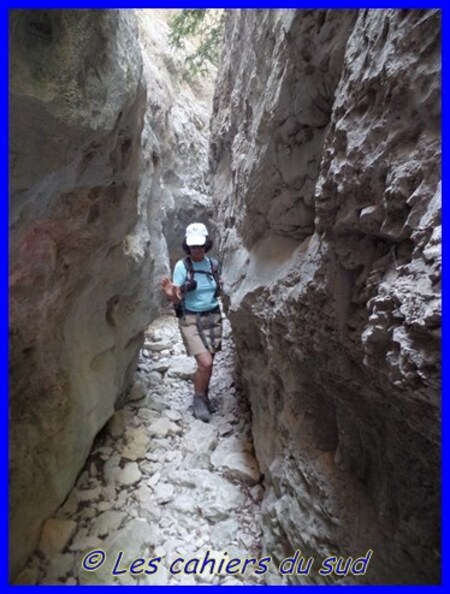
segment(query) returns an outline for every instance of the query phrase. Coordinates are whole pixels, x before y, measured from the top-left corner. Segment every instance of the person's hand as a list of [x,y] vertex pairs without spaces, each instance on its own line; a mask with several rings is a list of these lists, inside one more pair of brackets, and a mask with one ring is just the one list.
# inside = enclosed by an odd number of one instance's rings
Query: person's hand
[[164,277],[161,282],[162,289],[166,295],[171,301],[175,303],[181,301],[181,292],[179,287],[173,284],[171,280],[167,277]]
[[162,289],[166,294],[169,298],[172,294],[173,290],[173,284],[169,278],[168,277],[164,277],[161,282],[161,285]]

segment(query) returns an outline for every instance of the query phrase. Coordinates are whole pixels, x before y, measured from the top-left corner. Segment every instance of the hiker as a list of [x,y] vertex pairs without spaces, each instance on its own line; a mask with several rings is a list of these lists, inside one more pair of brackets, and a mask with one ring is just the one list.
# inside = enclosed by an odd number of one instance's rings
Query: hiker
[[204,255],[212,248],[213,243],[204,224],[200,223],[192,223],[187,226],[182,246],[187,256],[176,263],[173,274],[173,281],[166,277],[162,281],[162,289],[173,304],[179,321],[180,330],[187,354],[196,358],[197,368],[193,375],[194,391],[193,409],[195,417],[205,422],[209,422],[213,407],[208,395],[208,389],[213,367],[214,354],[221,349],[222,327],[222,318],[218,298],[220,287],[218,261]]

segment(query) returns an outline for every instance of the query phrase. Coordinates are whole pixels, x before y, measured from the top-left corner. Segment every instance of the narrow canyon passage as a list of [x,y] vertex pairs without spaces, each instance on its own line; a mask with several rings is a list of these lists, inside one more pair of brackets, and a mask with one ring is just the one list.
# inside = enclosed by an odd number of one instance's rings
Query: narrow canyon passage
[[[243,568],[244,559],[261,559],[260,504],[263,494],[258,466],[254,457],[248,405],[234,382],[234,346],[231,338],[229,323],[225,321],[224,350],[217,355],[210,395],[217,408],[208,425],[192,416],[192,385],[189,378],[194,367],[193,360],[185,355],[176,319],[170,312],[154,321],[147,331],[134,384],[123,407],[118,410],[98,436],[75,486],[62,506],[44,526],[39,547],[18,579],[18,583],[39,584],[213,584],[264,583],[264,576],[253,571],[259,567],[251,561]],[[230,566],[228,572],[223,569],[232,558],[243,561]],[[136,560],[140,558],[146,561],[140,567]]]
[[[439,9],[322,9],[168,10],[152,9],[12,10],[9,22],[9,431],[9,582],[23,584],[297,584],[420,585],[441,583],[441,13]],[[210,394],[218,409],[207,424],[193,417],[193,359],[186,357],[174,313],[161,288],[178,267],[178,285],[193,289],[186,265],[187,229],[194,222],[206,227],[212,246],[207,252],[205,234],[196,246],[217,262],[196,271],[212,277],[220,270],[226,341],[214,367]],[[173,33],[190,14],[214,32],[216,57],[203,72],[190,69],[201,42],[195,35],[182,47],[173,44]],[[297,553],[314,561],[311,573],[280,571]],[[206,313],[216,308],[200,299],[191,311]]]

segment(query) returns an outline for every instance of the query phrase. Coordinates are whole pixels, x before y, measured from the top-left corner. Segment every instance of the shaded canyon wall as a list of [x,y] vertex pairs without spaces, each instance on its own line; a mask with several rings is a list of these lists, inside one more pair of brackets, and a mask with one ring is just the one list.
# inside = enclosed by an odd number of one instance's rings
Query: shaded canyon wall
[[[214,199],[224,261],[226,303],[239,355],[240,377],[251,401],[255,446],[267,487],[263,510],[265,548],[278,562],[298,550],[317,561],[309,577],[290,576],[293,582],[388,583],[436,583],[439,579],[440,523],[440,11],[398,10],[248,10],[230,11],[214,101],[210,161],[214,176]],[[318,576],[320,560],[330,555],[359,557],[371,549],[373,553],[366,576],[340,578]]]
[[[10,524],[11,576],[15,575],[35,547],[42,522],[53,513],[73,485],[91,447],[93,439],[125,397],[135,369],[145,327],[158,314],[162,300],[159,283],[168,266],[168,252],[163,230],[167,184],[174,166],[170,159],[175,129],[178,143],[189,146],[196,123],[192,94],[184,109],[174,104],[181,99],[158,54],[161,29],[158,19],[152,20],[147,11],[83,10],[11,11],[10,28],[10,476]],[[171,187],[176,189],[198,175],[196,163],[187,164]]]

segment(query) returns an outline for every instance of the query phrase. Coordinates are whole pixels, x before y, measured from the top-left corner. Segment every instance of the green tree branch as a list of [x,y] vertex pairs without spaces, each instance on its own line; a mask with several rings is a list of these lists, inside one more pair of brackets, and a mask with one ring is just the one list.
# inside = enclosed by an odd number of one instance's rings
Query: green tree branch
[[188,9],[179,11],[170,22],[169,44],[174,48],[186,50],[185,40],[189,38],[198,38],[199,44],[195,51],[187,55],[186,62],[190,71],[194,75],[199,74],[203,75],[207,73],[208,69],[208,63],[216,67],[218,65],[220,46],[223,30],[224,12],[220,10],[194,9]]

